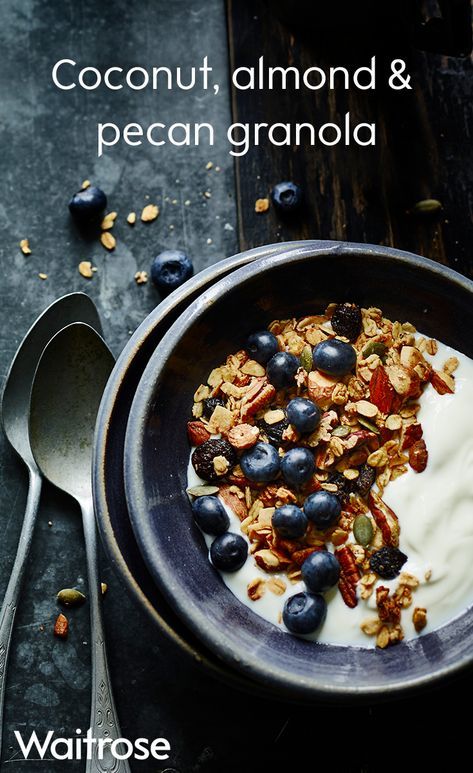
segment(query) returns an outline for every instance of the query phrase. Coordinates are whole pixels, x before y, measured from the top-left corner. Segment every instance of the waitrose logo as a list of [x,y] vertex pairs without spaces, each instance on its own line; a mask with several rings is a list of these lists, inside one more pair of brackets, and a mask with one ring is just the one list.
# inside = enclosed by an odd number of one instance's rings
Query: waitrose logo
[[54,730],[49,730],[42,741],[34,730],[26,741],[18,730],[13,732],[24,759],[37,759],[74,760],[88,760],[97,759],[106,761],[112,759],[121,760],[125,759],[146,760],[151,757],[161,761],[169,759],[169,754],[171,747],[167,739],[163,738],[158,738],[151,740],[144,738],[138,738],[133,742],[125,738],[119,738],[114,740],[107,738],[94,738],[90,727],[85,736],[82,736],[82,729],[76,729],[76,737],[55,737]]

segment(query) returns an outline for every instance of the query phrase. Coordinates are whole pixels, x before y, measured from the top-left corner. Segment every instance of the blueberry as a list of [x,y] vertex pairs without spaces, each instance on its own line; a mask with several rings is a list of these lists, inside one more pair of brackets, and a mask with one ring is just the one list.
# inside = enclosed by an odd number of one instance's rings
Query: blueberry
[[285,481],[289,484],[297,487],[305,483],[312,475],[315,471],[315,465],[313,453],[308,448],[298,447],[289,450],[284,456],[281,461],[281,471]]
[[77,223],[83,225],[92,223],[101,219],[107,205],[107,198],[104,192],[99,188],[95,186],[90,186],[74,194],[69,203],[69,209],[71,214]]
[[295,355],[285,352],[278,352],[272,356],[267,365],[267,375],[269,380],[277,390],[294,384],[294,377],[299,367],[299,360]]
[[212,543],[210,549],[210,558],[214,567],[221,571],[228,572],[235,572],[241,568],[246,561],[248,553],[248,545],[243,537],[231,532],[226,532],[215,539]]
[[243,454],[240,460],[241,468],[246,478],[254,482],[268,482],[274,480],[279,473],[280,465],[280,458],[277,449],[268,443],[258,442],[250,449]]
[[308,524],[308,520],[302,509],[292,504],[287,504],[276,509],[272,517],[272,525],[279,536],[285,539],[296,539],[301,537],[305,534]]
[[290,423],[301,433],[308,433],[313,432],[320,423],[321,413],[319,408],[313,401],[306,398],[297,397],[290,401],[287,407],[287,416]]
[[340,516],[342,507],[339,497],[332,493],[322,490],[309,495],[305,501],[304,506],[304,511],[308,519],[314,523],[317,527],[322,530],[334,525]]
[[186,281],[193,276],[194,269],[191,261],[185,253],[179,250],[166,250],[159,254],[153,261],[151,267],[151,279],[157,288],[164,297],[180,286]]
[[324,593],[336,585],[339,579],[340,571],[340,566],[338,560],[334,554],[325,550],[313,552],[303,563],[301,569],[302,577],[308,589],[314,593]]
[[327,606],[323,596],[306,592],[300,592],[288,598],[284,604],[283,613],[283,621],[290,632],[298,634],[309,634],[318,629],[325,619],[327,610]]
[[271,191],[271,198],[276,208],[283,213],[291,213],[297,210],[301,205],[303,196],[301,187],[298,185],[289,181],[278,183]]
[[329,339],[316,345],[313,351],[313,364],[316,369],[326,374],[333,376],[344,376],[353,370],[356,362],[356,351],[350,344],[334,339]]
[[203,532],[214,536],[218,536],[224,533],[228,530],[230,523],[229,517],[224,507],[219,499],[215,496],[203,496],[195,499],[192,505],[193,514],[196,522]]
[[277,338],[270,332],[266,330],[263,330],[252,334],[247,338],[246,349],[251,358],[264,365],[278,352],[279,347]]

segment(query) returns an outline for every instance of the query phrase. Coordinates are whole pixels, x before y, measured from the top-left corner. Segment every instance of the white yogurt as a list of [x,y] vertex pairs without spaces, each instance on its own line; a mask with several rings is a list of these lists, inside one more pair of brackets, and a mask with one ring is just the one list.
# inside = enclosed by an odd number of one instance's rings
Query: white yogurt
[[[413,605],[403,612],[401,621],[406,639],[418,637],[411,620],[414,606],[426,607],[428,623],[422,633],[427,633],[453,619],[473,603],[473,360],[440,342],[436,356],[430,359],[439,370],[448,357],[456,356],[461,364],[455,374],[456,390],[454,394],[439,395],[429,384],[420,399],[421,410],[418,415],[429,454],[428,466],[424,472],[416,473],[409,467],[408,472],[388,484],[382,498],[398,515],[400,526],[400,549],[409,556],[403,570],[417,576],[421,583],[413,593]],[[327,643],[370,647],[374,646],[374,637],[367,637],[360,629],[360,622],[376,616],[375,592],[367,602],[359,599],[357,607],[351,610],[343,603],[339,590],[335,588],[326,595],[328,609],[325,623],[311,638]],[[222,573],[223,580],[236,597],[258,614],[286,631],[280,617],[286,598],[306,588],[304,583],[290,584],[284,573],[273,575],[282,579],[289,586],[283,596],[277,596],[267,590],[261,599],[252,602],[247,595],[248,583],[258,577],[268,580],[269,575],[260,569],[251,554],[242,568],[236,573]],[[241,534],[239,518],[227,507],[231,521],[230,530]],[[189,462],[188,486],[203,484]],[[381,580],[379,584],[394,588],[399,584],[396,579],[391,581]],[[213,538],[204,535],[209,547]],[[426,572],[431,572],[431,580],[425,581]]]

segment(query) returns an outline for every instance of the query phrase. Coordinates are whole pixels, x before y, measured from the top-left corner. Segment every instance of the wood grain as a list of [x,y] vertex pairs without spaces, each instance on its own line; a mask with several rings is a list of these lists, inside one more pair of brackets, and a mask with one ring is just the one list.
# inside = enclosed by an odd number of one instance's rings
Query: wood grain
[[[339,123],[348,110],[354,123],[375,121],[378,128],[376,147],[306,145],[299,147],[275,147],[268,143],[250,149],[246,155],[235,160],[240,244],[243,249],[267,242],[304,238],[321,238],[385,244],[423,254],[472,276],[470,246],[473,242],[473,155],[470,148],[473,129],[473,83],[471,59],[454,59],[406,49],[391,35],[388,48],[370,34],[353,33],[351,51],[345,37],[333,29],[325,38],[315,30],[308,35],[293,31],[279,21],[262,0],[247,2],[227,0],[231,70],[241,66],[254,66],[263,54],[266,66],[295,66],[303,70],[314,65],[325,67],[357,59],[359,64],[367,64],[375,51],[378,57],[378,82],[376,92],[338,89],[334,91],[243,91],[232,88],[233,121],[243,122],[308,122],[318,126],[330,121]],[[305,210],[294,221],[282,221],[272,206],[266,214],[255,214],[254,200],[268,194],[274,184],[287,178],[304,186]],[[407,56],[414,90],[395,92],[386,86],[391,58]],[[418,199],[439,198],[444,208],[437,218],[414,217],[408,212]]]

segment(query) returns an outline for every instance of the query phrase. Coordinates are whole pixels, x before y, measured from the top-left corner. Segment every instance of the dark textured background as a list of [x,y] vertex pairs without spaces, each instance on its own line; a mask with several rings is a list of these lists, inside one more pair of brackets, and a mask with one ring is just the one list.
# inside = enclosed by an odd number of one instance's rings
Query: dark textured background
[[[125,0],[2,0],[0,7],[0,159],[0,249],[2,262],[0,348],[1,371],[3,375],[19,342],[36,315],[55,298],[76,288],[90,293],[100,309],[108,342],[117,354],[135,328],[160,299],[151,285],[136,286],[134,271],[148,268],[152,256],[164,247],[185,247],[198,270],[237,250],[237,232],[243,247],[298,236],[382,241],[425,253],[470,273],[472,225],[471,62],[435,57],[417,58],[417,102],[410,100],[408,116],[391,105],[370,105],[377,114],[385,109],[388,132],[383,134],[377,162],[355,153],[352,164],[343,153],[328,152],[304,159],[303,152],[251,153],[237,165],[236,178],[226,144],[198,149],[116,147],[96,160],[96,122],[211,121],[220,137],[231,119],[227,79],[228,53],[225,9],[222,0],[195,1]],[[341,772],[390,770],[393,765],[422,771],[438,752],[432,741],[437,733],[449,754],[450,767],[461,750],[462,723],[459,699],[471,691],[471,679],[406,704],[351,710],[294,708],[242,695],[215,682],[173,648],[130,600],[102,557],[102,577],[109,585],[105,614],[112,674],[123,734],[128,738],[166,736],[173,747],[169,764],[139,763],[134,766],[145,773],[172,770],[179,773],[302,770],[307,756],[312,770],[323,764]],[[37,531],[17,619],[9,667],[2,770],[36,772],[83,771],[83,763],[21,761],[12,730],[72,734],[77,726],[86,729],[89,717],[89,635],[87,606],[70,613],[71,629],[67,643],[52,638],[56,593],[62,586],[85,586],[85,564],[79,513],[67,498],[45,487]],[[82,65],[184,65],[199,62],[206,53],[220,76],[221,94],[130,92],[58,92],[49,81],[54,61],[69,56]],[[308,51],[268,16],[263,4],[231,2],[228,7],[234,64],[258,57],[260,48],[282,63],[286,58],[307,61]],[[2,438],[0,450],[0,591],[6,585],[17,542],[26,496],[26,474]],[[108,254],[96,241],[84,241],[70,224],[66,205],[69,196],[88,177],[109,193],[109,209],[118,210],[116,251]],[[283,176],[299,174],[309,191],[311,208],[301,225],[280,225],[274,214],[255,216],[253,202]],[[440,221],[415,223],[405,219],[405,209],[423,195],[438,195],[448,205]],[[273,121],[292,106],[278,99],[268,104],[241,93],[233,105],[235,119],[251,120],[274,107]],[[162,207],[158,221],[131,229],[123,219],[151,200]],[[91,282],[78,275],[77,264],[87,258],[99,269]],[[28,236],[34,254],[24,258],[17,243]],[[326,105],[305,102],[300,109],[324,115]],[[236,180],[239,188],[239,232],[234,194]],[[413,750],[406,752],[406,741],[415,739]],[[221,169],[204,169],[209,159]]]

